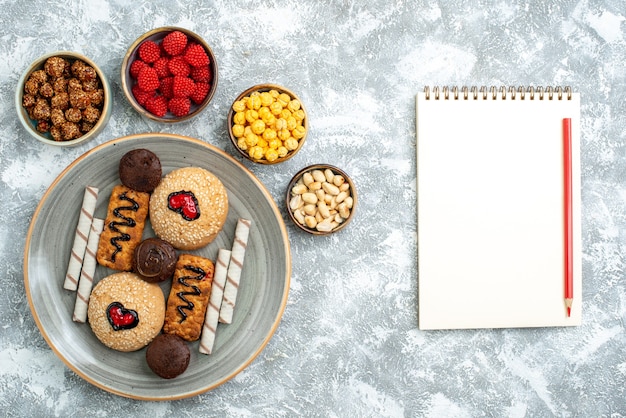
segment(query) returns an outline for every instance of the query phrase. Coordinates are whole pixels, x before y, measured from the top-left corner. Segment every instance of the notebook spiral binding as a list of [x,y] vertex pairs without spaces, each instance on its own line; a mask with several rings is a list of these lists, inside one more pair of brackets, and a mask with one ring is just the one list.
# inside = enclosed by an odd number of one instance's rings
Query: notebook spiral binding
[[535,100],[537,97],[540,101],[546,99],[551,100],[555,99],[560,100],[571,100],[572,96],[572,92],[571,87],[567,86],[563,87],[525,87],[521,86],[517,87],[510,86],[508,89],[504,86],[498,87],[492,86],[488,88],[485,85],[479,88],[476,86],[464,86],[460,88],[456,86],[451,88],[447,86],[442,87],[436,86],[431,90],[428,86],[424,88],[425,98],[429,101],[432,97],[433,100],[478,100],[480,99],[485,100],[490,99],[495,100],[499,98],[503,100]]

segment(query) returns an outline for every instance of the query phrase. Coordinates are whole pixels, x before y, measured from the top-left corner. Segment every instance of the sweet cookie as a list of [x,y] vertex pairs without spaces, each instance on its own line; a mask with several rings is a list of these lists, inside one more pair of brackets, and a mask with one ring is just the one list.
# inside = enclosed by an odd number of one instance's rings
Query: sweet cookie
[[163,178],[152,194],[150,201],[150,213],[152,228],[158,237],[172,244],[175,248],[185,250],[193,250],[203,247],[213,241],[222,228],[226,220],[229,208],[227,191],[220,180],[213,173],[198,167],[187,167],[172,171]]
[[112,189],[103,230],[100,236],[97,253],[97,260],[100,265],[116,270],[125,271],[131,271],[133,266],[134,250],[141,240],[148,214],[150,194],[134,190],[122,185],[117,185]]
[[181,254],[177,262],[176,268],[167,302],[163,332],[177,335],[187,341],[194,341],[200,338],[202,327],[209,301],[214,272],[214,265],[211,260],[198,256],[187,254]]
[[148,238],[141,242],[135,249],[133,265],[133,271],[139,275],[143,279],[149,282],[161,282],[172,277],[176,266],[177,258],[176,252],[172,245],[167,242],[155,237],[156,238]]
[[183,373],[187,369],[190,359],[190,350],[186,343],[178,336],[171,334],[160,334],[150,343],[146,351],[146,360],[148,365],[153,372],[159,376],[166,379],[172,379]]
[[90,296],[88,310],[88,321],[96,337],[107,347],[124,352],[136,351],[146,346],[159,334],[163,325],[165,312],[165,301],[163,293],[158,285],[146,282],[133,273],[127,272],[118,272],[104,278],[93,288]]
[[150,193],[154,190],[161,180],[162,174],[162,170],[161,163],[157,155],[146,149],[136,149],[128,152],[120,159],[119,168],[119,177],[123,185],[138,191]]

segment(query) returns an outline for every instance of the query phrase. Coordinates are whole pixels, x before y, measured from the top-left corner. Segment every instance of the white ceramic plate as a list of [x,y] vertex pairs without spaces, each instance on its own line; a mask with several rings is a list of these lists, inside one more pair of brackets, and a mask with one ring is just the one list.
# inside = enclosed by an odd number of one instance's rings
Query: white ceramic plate
[[[249,365],[265,346],[278,326],[287,301],[291,271],[291,258],[288,237],[282,217],[267,189],[250,171],[223,151],[196,139],[167,134],[142,134],[120,138],[103,144],[84,154],[63,171],[46,192],[36,210],[29,228],[24,255],[24,279],[28,299],[35,321],[48,344],[67,366],[87,381],[107,391],[131,398],[149,400],[171,400],[193,396],[211,389],[227,381]],[[237,218],[245,218],[253,221],[232,325],[219,324],[213,354],[207,355],[198,353],[198,342],[190,343],[191,358],[189,368],[175,379],[163,379],[153,374],[145,362],[145,348],[132,353],[122,353],[107,348],[98,341],[88,324],[74,323],[72,319],[76,293],[62,289],[85,188],[91,186],[100,188],[95,215],[104,219],[111,190],[119,182],[118,171],[119,160],[126,152],[137,148],[147,148],[160,157],[164,175],[173,169],[188,166],[198,166],[208,169],[221,179],[228,191],[230,208],[226,224],[216,240],[204,248],[193,252],[215,260],[219,248],[231,249]],[[113,272],[98,265],[95,282]],[[148,223],[143,237],[154,235]],[[170,283],[161,284],[165,295],[169,292]]]

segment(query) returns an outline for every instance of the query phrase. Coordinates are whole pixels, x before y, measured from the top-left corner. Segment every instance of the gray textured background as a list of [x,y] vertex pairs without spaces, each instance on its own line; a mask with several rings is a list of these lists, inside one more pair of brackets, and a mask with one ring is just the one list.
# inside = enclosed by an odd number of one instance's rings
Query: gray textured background
[[[378,416],[572,416],[626,416],[626,294],[624,278],[626,230],[625,148],[626,8],[623,0],[531,1],[299,1],[295,0],[227,1],[84,1],[0,0],[0,255],[0,412],[7,416]],[[24,292],[22,256],[29,221],[43,192],[66,165],[95,145],[128,134],[156,131],[178,133],[198,138],[235,154],[225,132],[226,111],[236,95],[251,85],[266,82],[280,83],[298,93],[309,110],[310,133],[303,151],[286,163],[276,167],[246,164],[265,183],[279,204],[290,176],[308,163],[327,162],[343,168],[355,179],[361,200],[356,219],[344,232],[325,238],[303,235],[287,222],[294,258],[291,292],[283,320],[269,345],[250,366],[226,384],[195,398],[172,402],[140,402],[118,397],[91,386],[64,366],[43,340],[32,318]],[[578,328],[425,332],[417,330],[414,94],[427,85],[570,85],[582,94],[583,228],[583,325]],[[143,32],[164,25],[182,26],[203,35],[216,52],[220,72],[217,95],[201,116],[186,124],[166,126],[144,120],[128,106],[120,90],[119,67],[127,47]],[[30,140],[17,121],[13,100],[15,85],[22,71],[38,56],[58,49],[78,50],[97,62],[109,77],[116,97],[109,126],[94,141],[74,149],[53,149]]]

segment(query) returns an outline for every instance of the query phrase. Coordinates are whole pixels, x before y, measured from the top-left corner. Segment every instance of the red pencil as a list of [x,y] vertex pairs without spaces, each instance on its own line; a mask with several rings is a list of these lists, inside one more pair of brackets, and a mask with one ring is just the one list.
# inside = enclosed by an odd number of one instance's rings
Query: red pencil
[[573,229],[572,186],[572,137],[571,118],[563,118],[563,144],[564,166],[564,284],[564,297],[568,318],[571,314],[571,310],[573,299]]

